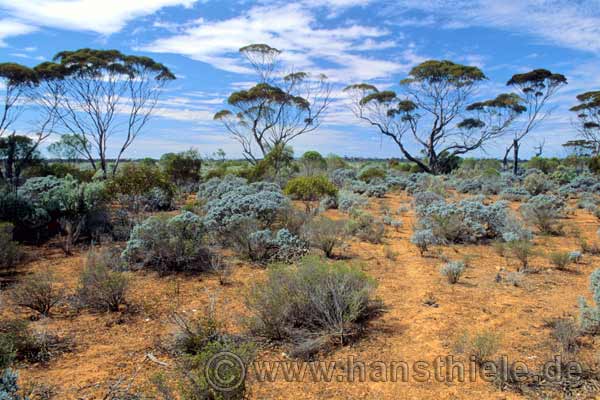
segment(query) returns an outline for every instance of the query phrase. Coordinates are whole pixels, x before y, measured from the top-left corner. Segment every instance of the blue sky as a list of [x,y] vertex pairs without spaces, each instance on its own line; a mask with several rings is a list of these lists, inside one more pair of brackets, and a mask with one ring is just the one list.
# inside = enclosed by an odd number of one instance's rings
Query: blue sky
[[[428,59],[446,59],[480,67],[490,79],[479,92],[480,97],[489,97],[506,90],[505,83],[512,74],[544,67],[567,76],[570,84],[557,95],[552,105],[556,109],[523,146],[523,155],[528,157],[541,136],[546,138],[545,155],[565,155],[560,144],[576,136],[569,107],[575,103],[575,95],[583,91],[600,89],[600,0],[501,0],[396,0],[392,1],[334,0],[283,2],[275,0],[250,1],[174,0],[0,0],[0,61],[19,62],[31,66],[50,58],[59,51],[85,47],[118,49],[124,52],[150,56],[168,66],[178,77],[162,98],[154,118],[126,156],[130,157],[159,156],[166,152],[196,148],[203,154],[209,154],[222,147],[230,157],[240,157],[240,150],[221,125],[212,121],[213,112],[220,110],[230,92],[250,85],[255,78],[236,50],[250,43],[265,43],[281,49],[285,68],[326,73],[334,84],[334,101],[320,129],[291,143],[297,154],[310,149],[350,156],[390,157],[400,155],[395,145],[355,120],[340,89],[347,84],[366,81],[392,90],[414,65]],[[499,156],[508,138],[487,146],[486,155]]]

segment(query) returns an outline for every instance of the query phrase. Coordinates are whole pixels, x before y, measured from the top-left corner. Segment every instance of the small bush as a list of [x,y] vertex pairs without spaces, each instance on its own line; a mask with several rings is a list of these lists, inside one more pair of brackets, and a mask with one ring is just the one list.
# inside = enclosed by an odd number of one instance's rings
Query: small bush
[[498,351],[499,345],[499,339],[498,335],[490,331],[482,331],[471,337],[467,332],[460,336],[455,344],[455,347],[458,352],[467,354],[480,364],[490,360],[491,357]]
[[120,306],[127,303],[127,295],[129,284],[127,277],[121,272],[116,271],[113,269],[119,269],[120,259],[118,255],[108,250],[104,250],[96,251],[92,249],[88,254],[85,266],[81,274],[79,287],[77,293],[79,300],[86,306],[98,311],[119,311]]
[[13,239],[13,225],[9,223],[0,222],[0,274],[12,270],[20,260],[21,256],[21,252],[17,243]]
[[549,177],[544,174],[538,173],[533,173],[527,176],[526,176],[523,182],[523,186],[530,194],[534,196],[545,193],[549,191],[553,188],[552,182]]
[[308,202],[311,201],[316,201],[326,196],[337,196],[338,188],[324,176],[301,176],[290,180],[287,184],[284,191],[285,194],[290,196],[294,199]]
[[362,212],[357,212],[353,217],[348,224],[348,232],[352,235],[364,241],[375,244],[378,244],[382,242],[385,231],[385,227],[383,223],[376,220],[374,216],[370,214]]
[[415,244],[419,251],[422,257],[428,250],[431,245],[439,244],[440,242],[433,233],[432,229],[423,229],[421,230],[416,230],[413,234],[410,239],[411,243]]
[[561,270],[567,270],[572,261],[570,252],[554,252],[549,255],[549,259],[551,263],[556,269]]
[[338,209],[343,212],[348,213],[358,209],[363,206],[367,204],[367,199],[364,197],[354,193],[347,191],[340,191],[338,198]]
[[20,395],[19,393],[20,389],[18,385],[18,373],[10,369],[6,369],[4,370],[0,370],[0,399],[5,400],[28,400],[27,398]]
[[551,322],[553,338],[558,342],[562,351],[566,353],[573,353],[577,351],[579,346],[578,345],[579,330],[572,319],[562,318]]
[[521,206],[521,212],[525,220],[538,228],[541,233],[546,234],[560,234],[562,230],[562,227],[559,223],[558,219],[562,217],[564,206],[564,202],[555,196],[551,195],[538,195],[528,200],[526,203]]
[[182,214],[169,218],[154,216],[147,219],[133,229],[131,236],[121,257],[130,265],[152,268],[163,274],[171,272],[198,272],[206,269],[209,252],[205,244],[205,229],[202,219],[198,216],[189,212],[183,212]]
[[459,280],[463,273],[465,269],[465,264],[462,262],[449,262],[442,267],[440,271],[443,276],[445,276],[450,284],[456,284]]
[[310,221],[305,228],[304,235],[312,246],[321,249],[325,254],[327,258],[332,258],[334,249],[343,245],[345,241],[347,233],[347,222],[343,220],[334,220],[321,216]]
[[359,174],[357,178],[365,182],[370,182],[374,180],[384,179],[386,176],[386,172],[382,169],[378,167],[374,166],[370,166],[372,167],[368,167],[364,168]]
[[331,182],[335,184],[339,188],[345,187],[347,183],[356,179],[356,172],[351,169],[334,169],[329,175]]
[[[210,311],[205,317],[190,320],[177,315],[173,318],[179,329],[176,333],[174,350],[183,357],[181,391],[182,398],[190,400],[241,400],[246,398],[246,371],[255,356],[255,346],[241,338],[224,333],[220,322],[216,319],[214,310]],[[234,363],[223,368],[219,363],[214,364],[215,358],[226,353],[233,353],[237,358]],[[212,385],[221,383],[234,382],[237,386],[225,388],[228,390],[220,390]],[[168,398],[176,398],[168,389],[168,385],[163,386],[169,393]],[[244,365],[238,365],[236,361],[241,361]]]
[[12,362],[12,360],[34,362],[48,362],[53,356],[71,350],[71,342],[45,331],[36,331],[31,329],[28,322],[23,320],[3,320],[0,324],[0,358],[7,362]]
[[596,334],[600,332],[600,269],[596,269],[590,276],[590,290],[593,295],[594,305],[592,306],[588,305],[584,297],[579,297],[579,321],[581,329],[583,332],[591,334]]
[[14,302],[19,306],[31,309],[44,316],[49,316],[52,308],[64,299],[64,292],[57,284],[52,274],[48,272],[42,272],[26,277],[22,283],[15,288],[12,294]]
[[501,199],[509,201],[514,201],[519,202],[527,200],[530,196],[530,193],[525,189],[521,187],[509,187],[499,192],[499,195]]
[[524,240],[515,240],[505,244],[506,254],[513,257],[520,262],[520,266],[519,271],[527,271],[529,266],[529,262],[532,256],[535,254],[531,242]]
[[381,304],[373,299],[375,282],[358,269],[343,263],[328,264],[316,258],[304,258],[297,266],[282,266],[270,268],[266,281],[254,285],[247,299],[247,304],[252,313],[252,317],[248,322],[253,331],[269,339],[286,341],[301,345],[303,351],[309,356],[329,345],[344,345],[363,331],[367,322],[381,310]]

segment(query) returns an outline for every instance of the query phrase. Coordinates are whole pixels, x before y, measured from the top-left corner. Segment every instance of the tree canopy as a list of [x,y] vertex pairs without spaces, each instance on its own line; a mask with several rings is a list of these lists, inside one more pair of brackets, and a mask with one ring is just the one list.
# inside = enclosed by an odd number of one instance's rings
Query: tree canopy
[[[479,148],[489,141],[502,135],[517,115],[525,111],[517,95],[502,94],[491,100],[469,103],[477,86],[487,78],[480,68],[458,64],[445,60],[432,60],[421,63],[410,70],[408,77],[400,81],[400,94],[391,90],[379,91],[375,86],[364,83],[349,85],[344,89],[353,99],[353,110],[356,115],[378,129],[382,134],[391,138],[399,147],[404,157],[418,165],[422,170],[432,173],[443,173],[445,161]],[[425,157],[425,161],[409,150],[408,144],[411,139],[417,143]]]

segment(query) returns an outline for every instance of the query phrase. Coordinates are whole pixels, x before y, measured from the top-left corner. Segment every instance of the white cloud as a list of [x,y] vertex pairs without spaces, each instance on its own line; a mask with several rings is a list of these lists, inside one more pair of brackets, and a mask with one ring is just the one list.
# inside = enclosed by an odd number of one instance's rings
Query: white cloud
[[[127,22],[141,16],[151,15],[162,8],[170,6],[181,6],[190,7],[198,0],[146,0],[142,1],[136,0],[0,0],[0,8],[14,17],[28,25],[51,27],[61,29],[89,31],[107,35],[120,31]],[[0,20],[0,31],[5,28]]]
[[428,25],[452,29],[458,29],[476,26],[480,26],[504,29],[508,31],[526,34],[542,39],[543,43],[600,53],[600,0],[575,1],[571,0],[507,0],[503,1],[489,0],[400,0],[391,7],[386,7],[384,14],[402,9],[401,14],[416,10],[427,14],[423,19],[407,17],[404,22],[408,25],[418,24],[423,21]]
[[[241,15],[229,19],[216,21],[198,20],[182,32],[169,37],[161,38],[140,48],[142,50],[160,53],[176,53],[207,63],[219,69],[236,73],[247,73],[251,72],[241,60],[237,52],[239,48],[252,43],[265,43],[283,50],[282,59],[286,67],[316,72],[325,72],[330,78],[349,81],[381,78],[408,69],[406,60],[384,60],[364,55],[363,52],[387,49],[398,46],[393,40],[385,39],[390,33],[384,29],[356,24],[325,28],[321,27],[313,9],[296,4],[253,7]],[[362,3],[357,1],[339,0],[333,3],[348,5]],[[327,68],[318,67],[325,64],[329,64]]]
[[30,33],[37,29],[33,26],[11,19],[5,18],[0,20],[0,47],[6,47],[5,39],[9,37],[21,35],[25,34]]

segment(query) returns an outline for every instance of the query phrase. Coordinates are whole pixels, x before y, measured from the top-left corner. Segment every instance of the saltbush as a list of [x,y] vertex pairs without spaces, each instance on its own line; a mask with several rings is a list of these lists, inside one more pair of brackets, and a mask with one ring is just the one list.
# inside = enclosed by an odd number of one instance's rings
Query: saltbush
[[588,305],[584,297],[579,297],[579,309],[580,313],[579,318],[581,328],[584,332],[589,333],[596,334],[600,332],[600,269],[596,269],[590,276],[590,291],[592,292],[593,296],[594,305]]
[[139,225],[135,226],[126,247],[121,256],[123,260],[131,265],[154,269],[162,274],[183,271],[187,272],[202,271],[206,269],[209,252],[205,244],[205,227],[201,218],[191,212],[183,212],[182,214],[169,218],[158,216],[152,216]]
[[352,218],[347,225],[349,233],[354,236],[364,241],[375,244],[382,243],[383,237],[385,233],[385,225],[380,221],[376,220],[374,216],[365,212],[354,212]]
[[414,231],[414,232],[410,239],[411,243],[415,244],[419,250],[421,257],[428,251],[430,246],[435,245],[440,243],[440,240],[436,237],[431,229],[422,229]]
[[330,181],[336,185],[336,186],[340,188],[344,187],[347,183],[356,179],[356,172],[352,169],[347,169],[336,169],[332,171],[329,175]]
[[465,265],[463,262],[453,261],[454,262],[449,262],[444,265],[440,270],[441,274],[446,277],[450,284],[456,284],[459,280],[463,273],[465,269]]
[[340,191],[338,198],[338,209],[343,212],[349,213],[357,209],[366,205],[368,200],[362,196],[349,191]]
[[530,196],[530,193],[525,189],[521,187],[508,187],[499,192],[500,198],[504,200],[511,201],[516,201],[518,202],[527,200]]
[[549,177],[542,173],[531,173],[524,178],[523,183],[523,187],[533,196],[545,193],[553,189],[554,187],[553,182],[549,178]]

